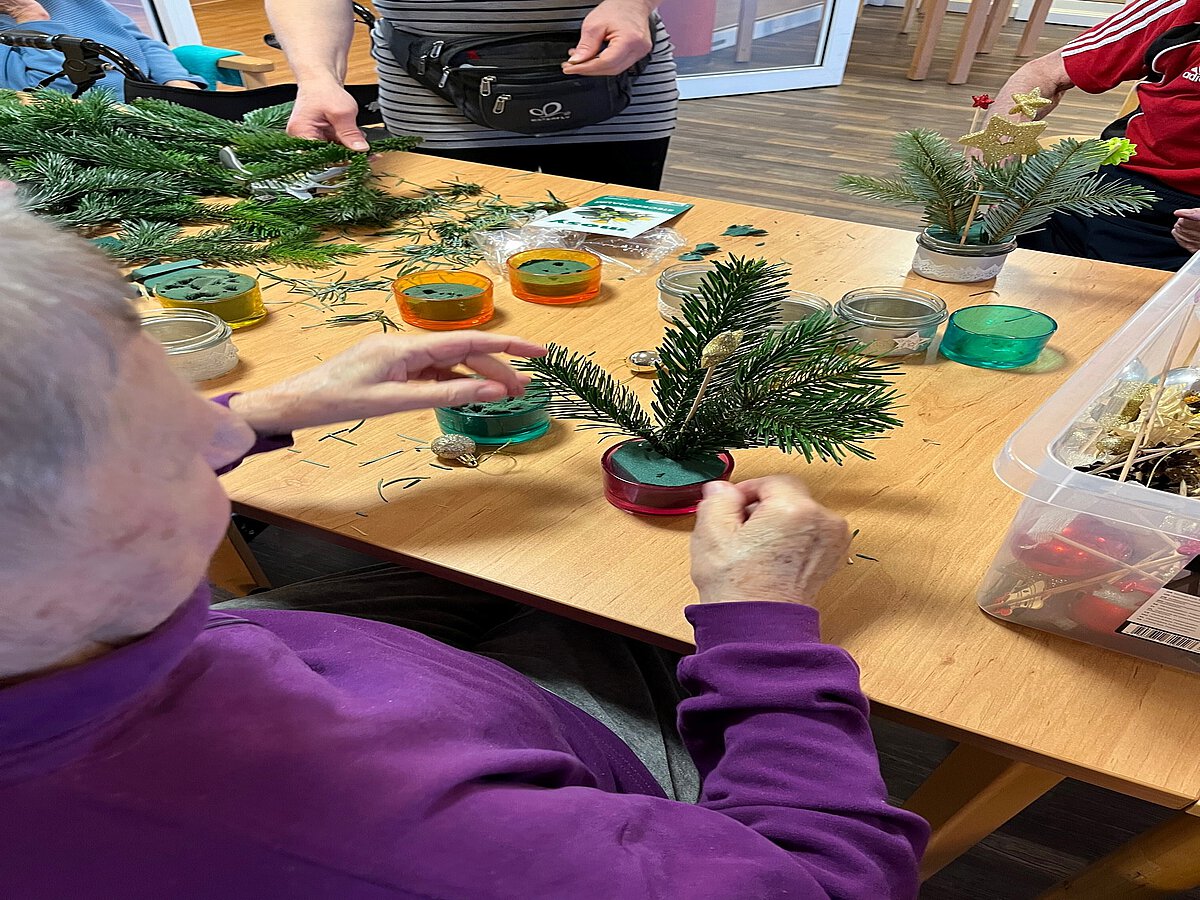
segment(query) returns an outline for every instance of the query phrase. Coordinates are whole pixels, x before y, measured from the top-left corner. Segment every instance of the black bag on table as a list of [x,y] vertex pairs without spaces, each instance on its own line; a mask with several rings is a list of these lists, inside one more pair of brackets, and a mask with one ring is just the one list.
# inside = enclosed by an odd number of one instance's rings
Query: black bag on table
[[566,31],[443,39],[405,32],[383,19],[377,26],[396,59],[414,79],[455,105],[469,121],[489,128],[531,135],[539,135],[580,128],[610,119],[629,105],[634,82],[649,63],[649,54],[617,76],[580,76],[563,74],[560,66],[579,39],[578,31]]

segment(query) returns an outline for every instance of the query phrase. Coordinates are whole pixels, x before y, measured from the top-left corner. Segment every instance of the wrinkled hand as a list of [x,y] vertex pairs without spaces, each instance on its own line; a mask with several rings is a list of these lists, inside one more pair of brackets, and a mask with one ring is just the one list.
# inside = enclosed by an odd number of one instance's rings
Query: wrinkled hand
[[295,137],[336,142],[356,151],[367,151],[368,145],[365,136],[356,123],[359,107],[353,97],[340,85],[331,83],[316,85],[301,85],[287,127],[287,133]]
[[11,16],[17,24],[22,24],[37,21],[50,21],[50,16],[43,6],[33,0],[0,0],[0,14],[6,14]]
[[562,67],[563,73],[572,75],[597,76],[620,74],[651,51],[653,44],[649,16],[654,7],[643,0],[603,0],[584,20],[579,41]]
[[168,86],[197,90],[201,90],[201,86],[191,81],[178,79],[174,80],[170,80],[164,83]]
[[1181,247],[1190,252],[1200,251],[1200,208],[1175,210],[1174,215],[1178,218],[1172,229],[1171,235]]
[[[311,427],[411,410],[492,401],[507,396],[521,396],[531,378],[492,354],[502,353],[524,357],[542,357],[546,351],[542,346],[514,337],[475,332],[413,336],[375,335],[312,369],[267,388],[236,395],[229,406],[260,435],[284,434],[303,427]],[[454,369],[461,364],[481,377],[475,379]]]
[[698,588],[700,603],[740,601],[779,601],[810,604],[824,583],[845,564],[850,539],[845,521],[816,503],[800,480],[790,477],[768,477],[733,485],[726,482],[713,482],[705,486],[705,497],[698,509],[696,524],[691,541],[691,578]]

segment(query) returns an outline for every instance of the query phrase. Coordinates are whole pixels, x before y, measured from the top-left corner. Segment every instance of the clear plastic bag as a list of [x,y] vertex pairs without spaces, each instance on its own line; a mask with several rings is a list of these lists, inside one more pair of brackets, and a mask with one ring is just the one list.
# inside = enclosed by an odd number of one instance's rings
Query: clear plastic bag
[[687,244],[679,233],[668,227],[658,227],[634,237],[594,234],[519,224],[509,228],[476,231],[471,234],[471,240],[481,249],[488,264],[499,274],[504,275],[507,258],[522,251],[547,247],[588,250],[603,259],[607,273],[617,272],[626,275],[640,275],[654,268],[665,258]]

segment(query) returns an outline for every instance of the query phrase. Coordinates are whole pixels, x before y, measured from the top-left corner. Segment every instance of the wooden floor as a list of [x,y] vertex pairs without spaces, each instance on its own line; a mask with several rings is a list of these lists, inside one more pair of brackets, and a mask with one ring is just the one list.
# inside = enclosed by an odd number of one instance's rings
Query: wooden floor
[[[673,143],[665,183],[669,190],[864,222],[916,228],[916,214],[879,207],[837,194],[832,188],[838,172],[883,173],[893,133],[919,124],[955,135],[965,131],[970,119],[970,94],[996,90],[1016,66],[1013,54],[1019,29],[1009,24],[993,55],[978,58],[969,84],[949,87],[944,80],[962,17],[949,16],[928,81],[914,84],[903,77],[915,36],[897,36],[898,9],[867,7],[857,29],[844,84],[836,88],[690,101],[681,105],[679,129]],[[1051,884],[1161,820],[1167,814],[1154,806],[1082,784],[1068,781],[930,881],[921,895],[926,900],[1030,900]],[[368,560],[348,551],[270,528],[252,544],[275,585],[362,565]],[[874,722],[885,778],[896,801],[904,799],[949,751],[951,744],[885,721]],[[193,3],[205,42],[283,61],[281,54],[262,45],[260,36],[269,29],[258,0],[211,0]],[[1090,97],[1077,93],[1054,114],[1055,133],[1095,134],[1119,108],[1123,96]],[[364,29],[359,29],[350,71],[351,81],[371,79]],[[1078,33],[1078,29],[1049,26],[1041,48],[1047,52]],[[291,76],[282,68],[274,80],[285,80]],[[1200,900],[1200,890],[1180,896]]]

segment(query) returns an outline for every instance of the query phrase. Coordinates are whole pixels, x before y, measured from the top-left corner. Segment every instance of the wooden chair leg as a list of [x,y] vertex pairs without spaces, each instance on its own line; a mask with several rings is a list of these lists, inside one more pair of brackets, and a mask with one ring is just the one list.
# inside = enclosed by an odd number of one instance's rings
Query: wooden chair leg
[[952,62],[947,80],[947,84],[961,84],[967,81],[976,54],[982,40],[991,7],[1006,2],[1003,0],[970,0],[969,6],[955,56]]
[[989,54],[994,48],[1003,27],[1010,17],[1012,10],[1012,0],[993,0],[992,7],[989,13],[983,39],[978,54]]
[[921,0],[905,0],[899,32],[901,34],[908,34],[915,23],[919,9],[921,4]]
[[1016,54],[1018,58],[1033,56],[1036,52],[1038,43],[1047,19],[1053,0],[1035,0],[1034,4],[1018,45]]
[[758,5],[757,0],[741,0],[739,16],[736,33],[736,42],[735,61],[739,63],[749,62],[751,58],[755,26],[756,26]]
[[1040,900],[1130,900],[1171,895],[1200,886],[1200,811],[1194,806],[1130,841],[1076,875],[1058,884],[1042,895]]
[[235,526],[231,523],[224,540],[214,555],[209,567],[209,579],[212,584],[238,597],[245,596],[258,588],[271,588],[270,583],[249,546]]
[[1013,761],[966,744],[960,744],[909,798],[904,807],[926,819],[932,827],[932,836],[921,867],[922,880],[932,876],[1062,781],[1062,776],[1025,764]]
[[948,5],[948,0],[927,0],[924,21],[921,28],[911,64],[906,76],[910,80],[920,81],[926,77],[936,48],[938,38]]

